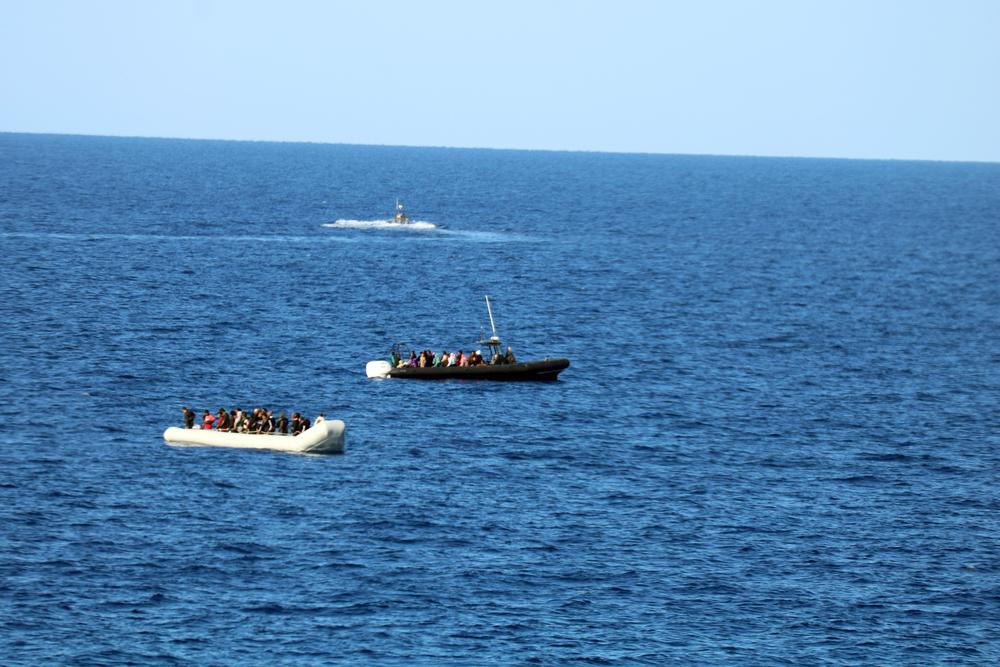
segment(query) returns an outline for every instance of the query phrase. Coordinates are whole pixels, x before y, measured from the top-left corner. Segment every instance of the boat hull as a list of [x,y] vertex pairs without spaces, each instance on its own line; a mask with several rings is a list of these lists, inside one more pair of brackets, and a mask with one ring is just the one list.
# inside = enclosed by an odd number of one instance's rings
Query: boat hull
[[187,429],[176,427],[167,428],[162,436],[169,443],[174,444],[272,450],[288,452],[323,454],[342,453],[344,449],[344,441],[345,423],[340,420],[319,420],[309,428],[296,436],[277,434],[258,434],[238,433],[204,429]]
[[554,381],[558,379],[558,374],[570,365],[569,359],[559,358],[511,364],[470,366],[428,367],[408,367],[391,369],[386,373],[387,377],[406,379],[432,380],[455,379],[509,381]]

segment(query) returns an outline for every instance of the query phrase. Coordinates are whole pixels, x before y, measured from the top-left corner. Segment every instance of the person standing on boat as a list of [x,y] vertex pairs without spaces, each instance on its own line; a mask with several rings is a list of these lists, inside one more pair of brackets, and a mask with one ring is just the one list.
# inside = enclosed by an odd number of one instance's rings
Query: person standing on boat
[[287,436],[288,430],[288,419],[283,411],[281,411],[277,420],[277,428],[280,433]]
[[517,363],[513,351],[509,345],[506,349],[506,363],[513,364]]
[[184,416],[184,429],[193,429],[195,416],[194,412],[185,406],[181,408],[181,410]]

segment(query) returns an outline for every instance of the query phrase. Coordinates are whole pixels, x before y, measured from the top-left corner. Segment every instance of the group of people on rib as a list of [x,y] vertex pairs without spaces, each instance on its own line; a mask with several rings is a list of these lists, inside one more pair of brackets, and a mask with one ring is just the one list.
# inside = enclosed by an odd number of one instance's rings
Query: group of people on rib
[[418,355],[415,351],[411,351],[409,359],[402,359],[393,349],[390,353],[390,364],[394,368],[417,367],[421,368],[458,366],[462,367],[490,365],[513,364],[517,361],[512,350],[508,345],[506,352],[495,354],[488,362],[483,358],[480,350],[473,351],[465,355],[462,350],[450,353],[446,350],[436,355],[430,350],[423,350]]
[[[180,409],[184,416],[185,428],[213,429],[224,432],[263,434],[275,433],[297,435],[311,426],[310,420],[304,417],[298,412],[293,412],[290,420],[282,410],[276,418],[271,411],[264,408],[256,408],[251,412],[246,412],[239,408],[235,408],[230,411],[220,408],[214,416],[209,410],[204,410],[200,426],[195,424],[195,412],[185,406]],[[316,420],[318,421],[324,417],[321,413]]]

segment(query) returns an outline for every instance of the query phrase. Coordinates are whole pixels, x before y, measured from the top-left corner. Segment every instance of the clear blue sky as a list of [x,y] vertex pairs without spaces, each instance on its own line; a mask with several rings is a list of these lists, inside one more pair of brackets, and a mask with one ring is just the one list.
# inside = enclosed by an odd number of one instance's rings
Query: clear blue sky
[[1000,161],[1000,0],[830,0],[632,1],[506,0],[499,2],[241,0],[0,0],[0,131],[305,141],[344,143],[678,153]]

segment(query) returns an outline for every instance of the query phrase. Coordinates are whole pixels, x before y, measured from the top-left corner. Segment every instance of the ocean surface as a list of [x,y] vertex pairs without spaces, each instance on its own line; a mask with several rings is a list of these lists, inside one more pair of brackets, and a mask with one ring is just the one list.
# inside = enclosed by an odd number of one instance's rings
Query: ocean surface
[[[237,664],[994,665],[1000,660],[1000,164],[637,155],[168,140],[0,134],[0,661],[5,665]],[[335,456],[170,446],[161,437],[186,404],[196,410],[258,406],[346,420],[346,452]],[[366,379],[364,365],[401,341],[413,349],[471,349],[489,324],[483,296],[491,295],[499,333],[522,359],[565,356],[573,362],[556,383],[415,382]],[[398,197],[421,229],[351,224],[387,220]]]

